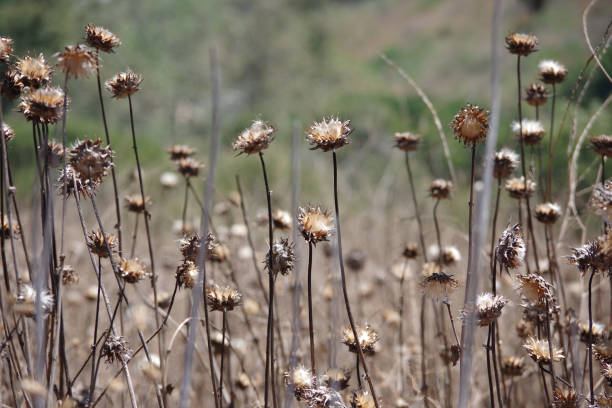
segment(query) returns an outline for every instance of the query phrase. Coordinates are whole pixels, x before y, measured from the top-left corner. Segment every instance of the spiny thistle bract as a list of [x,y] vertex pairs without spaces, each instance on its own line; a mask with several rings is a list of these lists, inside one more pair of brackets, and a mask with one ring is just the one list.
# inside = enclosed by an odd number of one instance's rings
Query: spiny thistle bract
[[356,342],[352,328],[348,327],[343,330],[343,343],[348,346],[349,351],[353,353],[358,353],[358,343],[361,348],[362,352],[367,355],[373,355],[376,351],[375,345],[380,340],[378,333],[368,325],[363,326],[365,327],[357,326],[355,327],[358,341]]
[[487,326],[495,321],[501,314],[503,308],[508,302],[508,300],[502,296],[498,295],[494,295],[491,293],[482,293],[477,298],[476,303],[478,323],[481,326]]
[[64,94],[63,90],[57,87],[45,86],[31,91],[22,95],[22,99],[18,107],[19,111],[23,113],[27,120],[37,123],[46,124],[51,124],[55,123],[62,118],[63,114]]
[[133,284],[150,276],[150,275],[146,268],[145,264],[141,262],[137,257],[132,259],[121,259],[119,266],[119,271],[120,277],[128,283]]
[[608,178],[603,184],[599,184],[594,187],[593,192],[589,200],[589,206],[597,213],[607,219],[612,219],[612,178]]
[[115,76],[105,82],[105,87],[115,98],[120,99],[127,98],[139,91],[139,87],[142,81],[142,76],[130,70],[116,74]]
[[141,195],[131,195],[124,198],[126,208],[131,212],[139,214],[144,212],[146,208],[150,206],[151,202],[149,197],[145,197],[144,202]]
[[476,106],[474,106],[468,103],[455,116],[451,124],[455,137],[460,141],[466,145],[474,145],[479,142],[483,141],[486,137],[488,132],[488,112]]
[[132,358],[132,353],[126,340],[121,336],[117,336],[110,334],[106,339],[101,349],[100,353],[101,357],[105,357],[108,364],[112,364],[113,362],[117,361],[123,364],[128,362]]
[[355,130],[350,127],[350,120],[342,121],[337,118],[329,117],[330,118],[325,118],[320,122],[314,122],[307,131],[307,140],[312,145],[311,150],[319,149],[325,152],[335,150],[349,143],[348,137]]
[[[529,355],[535,362],[540,363],[550,363],[551,358],[548,341],[544,340],[539,340],[535,338],[530,337],[523,346],[527,350]],[[562,350],[553,346],[553,353],[552,357],[553,361],[561,361],[564,357]]]
[[[114,252],[116,247],[118,243],[117,237],[113,234],[107,233],[104,236],[101,231],[97,230],[98,231],[90,231],[87,236],[87,245],[92,253],[101,258],[107,258]],[[111,253],[110,255],[108,250],[109,248]]]
[[121,41],[117,36],[107,29],[90,23],[85,28],[85,40],[89,46],[103,52],[109,53],[114,52],[115,48],[121,45]]
[[28,55],[20,59],[15,63],[15,67],[19,75],[19,80],[24,87],[28,87],[32,89],[36,89],[47,84],[50,80],[53,70],[47,63],[43,54],[42,53],[37,57],[32,57]]
[[607,263],[602,250],[602,243],[598,240],[586,242],[583,246],[572,249],[573,253],[568,259],[570,263],[576,266],[582,275],[590,270],[603,272],[610,269],[611,265]]
[[255,120],[250,127],[244,130],[238,135],[236,140],[232,144],[232,149],[240,152],[237,154],[246,154],[248,155],[258,153],[268,148],[270,144],[274,139],[273,134],[276,131],[274,127],[261,120]]
[[515,377],[521,376],[524,371],[524,358],[522,357],[509,356],[504,359],[502,363],[501,369],[502,373],[506,376]]
[[436,179],[431,182],[429,189],[430,194],[433,198],[440,199],[445,199],[449,198],[450,194],[453,189],[453,185],[450,180],[440,179]]
[[505,188],[508,192],[511,198],[517,199],[521,200],[531,196],[535,190],[536,184],[534,181],[529,179],[525,182],[524,177],[520,176],[522,177],[516,178],[508,179],[505,184]]
[[457,288],[459,284],[457,280],[453,278],[453,276],[447,274],[441,270],[440,265],[436,262],[428,262],[423,265],[423,279],[421,283],[424,293],[437,300],[447,297],[453,290]]
[[234,288],[227,286],[221,286],[214,284],[206,288],[208,303],[211,311],[232,311],[233,309],[241,304],[242,295]]
[[558,204],[548,202],[550,203],[543,203],[536,206],[535,211],[535,218],[540,222],[546,224],[554,224],[559,218],[561,214],[561,210]]
[[270,250],[269,250],[265,260],[265,266],[269,273],[285,275],[289,274],[295,268],[295,257],[294,248],[295,244],[291,242],[286,238],[281,238],[280,240],[274,241]]
[[328,241],[334,230],[333,222],[333,218],[328,211],[321,209],[321,207],[300,207],[298,210],[298,226],[305,240],[315,246],[318,242]]
[[517,268],[523,264],[526,250],[524,241],[522,235],[522,230],[520,224],[516,224],[512,226],[509,225],[502,233],[495,251],[495,254],[500,265],[508,270]]
[[2,82],[0,84],[0,94],[8,100],[11,101],[20,96],[24,86],[21,80],[21,75],[16,69],[11,67],[4,74]]
[[551,305],[554,301],[553,290],[552,285],[545,280],[542,276],[535,274],[528,274],[524,275],[517,275],[516,279],[522,295],[530,301],[542,304],[547,302]]
[[605,157],[612,157],[612,135],[607,135],[604,134],[600,135],[594,136],[590,138],[590,142],[593,150],[598,154]]
[[178,172],[182,174],[182,175],[187,178],[194,177],[198,177],[200,169],[204,167],[202,163],[190,157],[186,157],[177,161],[177,168]]
[[510,32],[505,38],[506,47],[509,52],[516,55],[523,56],[527,56],[536,51],[536,48],[538,41],[536,36],[531,34],[519,33],[514,33]]
[[0,62],[9,62],[11,56],[13,52],[13,41],[11,38],[0,36]]
[[61,67],[62,72],[66,73],[69,78],[86,78],[95,71],[96,65],[96,59],[93,51],[84,45],[80,44],[75,45],[70,45],[65,47],[64,51],[54,55],[59,59],[57,65]]
[[196,282],[199,271],[195,263],[189,260],[186,260],[178,266],[176,272],[175,276],[179,289],[184,287],[190,289],[194,287]]

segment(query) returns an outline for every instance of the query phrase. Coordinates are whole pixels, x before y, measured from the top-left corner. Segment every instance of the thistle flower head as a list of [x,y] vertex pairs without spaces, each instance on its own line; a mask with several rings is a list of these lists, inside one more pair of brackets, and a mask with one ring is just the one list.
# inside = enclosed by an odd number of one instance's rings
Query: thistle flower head
[[607,135],[601,134],[603,135],[594,136],[590,138],[590,142],[593,150],[598,154],[605,157],[612,157],[612,135]]
[[605,327],[602,323],[593,322],[591,331],[589,331],[589,327],[588,323],[580,322],[578,325],[580,341],[584,343],[589,343],[589,333],[592,333],[593,344],[598,343],[603,340],[606,335]]
[[553,224],[557,221],[561,214],[561,207],[557,204],[548,202],[537,205],[535,209],[535,218],[540,222],[546,224]]
[[274,242],[266,257],[265,264],[268,271],[276,276],[279,273],[286,275],[290,273],[295,267],[295,262],[294,243],[290,243],[287,238],[282,238],[279,240]]
[[[550,363],[551,358],[548,341],[544,340],[539,340],[535,338],[530,337],[523,346],[527,350],[529,355],[535,362],[540,363]],[[553,361],[561,361],[564,357],[562,350],[553,346],[553,353],[552,357]]]
[[13,53],[13,41],[11,38],[5,37],[0,36],[0,62],[8,62],[12,53]]
[[94,140],[87,139],[75,142],[69,151],[69,162],[72,167],[79,175],[79,177],[84,184],[92,190],[102,183],[104,178],[113,166],[112,158],[114,153],[109,146],[103,147],[100,139]]
[[123,363],[125,363],[131,359],[132,353],[126,340],[121,336],[117,336],[110,334],[106,339],[106,340],[102,346],[100,353],[102,357],[105,357],[108,364],[112,364],[116,361]]
[[310,370],[301,365],[293,369],[293,371],[285,374],[286,379],[292,384],[293,384],[296,390],[302,390],[313,387],[315,380]]
[[280,209],[276,209],[272,215],[273,226],[278,229],[286,231],[291,229],[293,221],[293,219],[290,213],[286,211]]
[[538,41],[536,36],[531,34],[518,33],[514,33],[510,32],[505,38],[506,47],[510,53],[522,56],[527,56],[533,52],[535,52]]
[[505,376],[513,377],[517,377],[522,375],[524,370],[524,358],[522,357],[509,356],[503,360],[501,368],[502,372]]
[[60,165],[63,161],[65,153],[64,147],[54,139],[50,139],[47,144],[47,155],[48,165],[51,167],[56,167]]
[[221,286],[214,284],[206,288],[208,303],[211,311],[231,311],[236,307],[240,305],[242,296],[236,289],[226,286]]
[[202,243],[199,234],[195,233],[179,240],[179,248],[185,260],[188,260],[192,262],[196,262],[200,247]]
[[43,54],[42,53],[37,57],[32,57],[28,55],[21,59],[17,60],[15,67],[19,74],[20,81],[24,87],[28,87],[35,89],[47,84],[50,80],[50,77],[53,71],[47,64]]
[[440,179],[436,179],[431,182],[429,190],[430,190],[430,194],[433,198],[440,199],[445,199],[449,197],[451,192],[453,189],[453,183],[449,180]]
[[178,266],[176,272],[175,277],[177,281],[179,288],[185,287],[190,289],[194,287],[197,279],[198,273],[198,269],[195,263],[189,260],[185,260],[183,263]]
[[508,192],[511,198],[519,199],[524,199],[531,196],[535,190],[536,186],[535,182],[529,179],[525,183],[525,179],[522,175],[520,178],[516,178],[508,179],[505,184],[505,188]]
[[104,83],[108,91],[112,93],[112,96],[118,99],[121,99],[129,97],[137,92],[142,81],[142,77],[140,74],[134,73],[131,69],[126,72],[119,73]]
[[142,195],[132,195],[125,197],[125,205],[129,212],[133,212],[138,214],[140,213],[144,213],[147,207],[150,206],[151,202],[149,197],[145,197],[145,200],[142,199]]
[[460,346],[456,344],[451,344],[453,345],[442,347],[442,348],[439,354],[441,358],[445,365],[450,365],[455,366],[459,360],[461,355],[461,350]]
[[354,392],[351,399],[351,408],[375,408],[376,406],[374,400],[372,396],[368,391],[364,390],[359,390]]
[[68,264],[64,264],[62,270],[61,269],[62,283],[65,285],[73,285],[79,282],[79,275],[74,268],[74,267]]
[[231,254],[228,246],[220,242],[214,234],[209,233],[207,237],[206,244],[207,246],[206,259],[212,262],[220,263],[228,260]]
[[431,258],[446,266],[450,266],[458,263],[461,259],[461,254],[459,250],[454,246],[444,246],[441,253],[437,245],[432,245],[429,250]]
[[15,134],[13,128],[4,122],[2,122],[2,135],[0,136],[4,136],[5,142],[8,142],[13,139],[13,138]]
[[285,373],[285,382],[294,386],[294,395],[298,401],[303,401],[308,408],[345,408],[341,395],[334,389],[321,384],[322,381],[312,375],[309,370],[302,366],[298,366],[293,371]]
[[507,269],[515,269],[522,265],[525,257],[525,245],[520,224],[516,224],[513,226],[508,225],[507,227],[502,233],[495,251],[497,259],[501,266]]
[[407,152],[416,151],[421,141],[421,136],[410,132],[398,132],[394,134],[395,143],[396,141],[395,147],[402,151]]
[[87,245],[91,252],[97,256],[101,258],[108,258],[110,254],[107,248],[107,245],[111,252],[114,252],[118,242],[116,236],[107,232],[105,238],[100,229],[96,231],[90,231],[87,235]]
[[241,151],[237,154],[246,154],[248,155],[261,152],[263,150],[267,149],[270,144],[274,139],[273,134],[276,129],[272,126],[261,120],[255,120],[250,127],[244,130],[238,135],[236,140],[232,144],[233,150]]
[[127,283],[131,283],[133,284],[150,276],[150,275],[146,268],[145,264],[141,262],[137,257],[132,259],[121,259],[119,266],[119,273],[122,279],[124,279]]
[[334,230],[333,219],[328,211],[324,210],[319,207],[310,207],[304,208],[300,207],[298,211],[298,226],[305,240],[314,245],[322,241],[327,241]]
[[423,280],[421,284],[424,293],[435,299],[441,299],[447,297],[449,293],[458,287],[458,281],[454,279],[452,275],[449,275],[442,271],[439,264],[435,262],[428,262],[423,265]]
[[553,60],[542,60],[538,65],[539,73],[541,81],[547,84],[555,84],[563,82],[568,72],[565,66],[558,62]]
[[28,121],[45,124],[48,123],[55,123],[62,118],[63,113],[64,93],[62,88],[46,86],[31,91],[26,94],[22,95],[22,99],[18,107],[19,111],[22,112]]
[[482,141],[486,138],[488,130],[488,112],[476,106],[469,104],[462,108],[455,116],[451,124],[453,130],[456,138],[465,144],[470,146]]
[[495,178],[500,179],[504,179],[508,177],[518,167],[519,161],[519,156],[514,151],[507,149],[502,149],[494,154],[493,158],[494,162],[493,174]]
[[195,149],[189,146],[185,145],[172,145],[168,150],[168,152],[172,161],[176,161],[188,158],[192,156],[196,151]]
[[358,353],[358,343],[361,348],[362,352],[367,355],[372,355],[376,352],[375,345],[380,340],[378,333],[367,324],[363,327],[359,326],[355,326],[358,341],[356,342],[352,327],[345,328],[343,331],[343,343],[348,346],[349,351],[353,353]]
[[[36,313],[36,308],[37,294],[35,289],[29,284],[22,284],[19,289],[19,291],[15,300],[14,311],[17,314],[29,317],[34,317]],[[40,293],[40,301],[42,312],[46,315],[53,309],[54,303],[54,297],[47,289],[43,289]]]
[[90,23],[85,28],[85,40],[91,47],[107,53],[113,53],[115,48],[121,45],[121,41],[117,36],[107,29]]
[[64,195],[64,186],[67,197],[71,195],[80,197],[89,195],[94,193],[94,190],[90,188],[84,183],[80,176],[71,165],[67,165],[65,169],[60,169],[60,175],[57,181],[59,195]]
[[573,253],[572,255],[568,257],[570,264],[576,265],[582,276],[583,274],[589,270],[600,271],[604,271],[610,268],[610,265],[606,265],[606,261],[602,249],[602,244],[600,240],[594,240],[586,243],[580,247],[572,249]]
[[204,164],[192,158],[188,157],[188,158],[181,159],[177,161],[178,172],[182,174],[185,178],[196,177],[199,175],[199,170],[204,167]]
[[525,275],[517,275],[517,279],[518,287],[521,291],[522,295],[527,299],[538,304],[544,304],[547,300],[550,305],[554,302],[552,285],[545,280],[542,276],[535,274],[527,274]]
[[605,219],[612,220],[612,178],[608,178],[604,183],[604,185],[598,184],[594,187],[593,192],[589,200],[589,206],[597,213],[605,218]]
[[612,364],[612,340],[606,337],[604,337],[598,342],[593,345],[593,356],[602,364]]
[[534,106],[540,106],[546,103],[548,96],[548,92],[545,86],[541,84],[537,83],[532,83],[526,90],[525,100],[529,105]]
[[553,392],[553,408],[577,408],[578,404],[578,396],[575,391],[571,388],[565,389],[565,390],[557,388]]
[[522,119],[521,123],[517,121],[512,122],[511,127],[513,132],[517,138],[521,139],[524,144],[528,146],[532,146],[538,144],[541,140],[545,132],[543,125],[537,120]]
[[419,252],[419,248],[417,244],[413,242],[409,242],[407,243],[406,243],[402,252],[402,256],[407,259],[414,259],[418,256]]
[[313,146],[311,150],[320,149],[325,152],[337,149],[349,143],[348,136],[352,133],[353,129],[350,126],[350,120],[342,121],[337,118],[329,117],[330,118],[325,118],[320,122],[315,122],[312,124],[307,132],[307,141]]
[[66,46],[63,52],[58,53],[55,55],[58,59],[57,65],[61,67],[62,72],[67,73],[69,78],[87,78],[96,69],[96,58],[92,50],[84,45],[79,44],[75,45]]
[[481,326],[487,326],[498,318],[501,314],[503,308],[509,301],[502,296],[496,296],[491,293],[482,293],[477,298],[476,304],[478,317],[478,324]]
[[0,84],[0,95],[4,96],[7,100],[11,101],[20,96],[24,86],[21,81],[21,75],[15,68],[11,67],[5,72],[1,83]]

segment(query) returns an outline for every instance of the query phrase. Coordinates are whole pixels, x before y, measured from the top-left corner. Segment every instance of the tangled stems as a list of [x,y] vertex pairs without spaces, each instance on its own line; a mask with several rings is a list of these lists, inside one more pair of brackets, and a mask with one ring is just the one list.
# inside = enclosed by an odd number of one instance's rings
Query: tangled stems
[[[348,297],[343,259],[340,222],[339,206],[338,202],[337,173],[337,158],[336,151],[333,149],[333,170],[334,192],[334,197],[337,237],[339,262],[340,266],[342,290],[346,309],[353,335],[357,342],[359,338],[352,314]],[[379,408],[379,404],[373,384],[368,372],[368,370],[361,346],[356,347],[360,361],[363,367],[365,376],[369,386],[374,402],[376,408]]]
[[312,281],[311,277],[312,273],[312,244],[313,243],[309,242],[308,267],[308,283],[307,281],[308,298],[309,327],[310,351],[311,367],[312,376],[316,375],[315,366],[315,357],[314,334],[313,318],[312,303]]

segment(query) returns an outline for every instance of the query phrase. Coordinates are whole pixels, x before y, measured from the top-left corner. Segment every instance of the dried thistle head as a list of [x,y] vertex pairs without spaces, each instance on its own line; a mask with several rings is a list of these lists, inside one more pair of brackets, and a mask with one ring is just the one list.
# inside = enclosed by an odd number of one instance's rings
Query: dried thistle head
[[85,28],[85,40],[91,47],[104,52],[109,53],[113,53],[115,48],[121,45],[120,39],[114,34],[110,31],[105,28],[89,23]]
[[65,153],[64,147],[54,139],[49,139],[47,146],[47,155],[48,165],[52,167],[56,167],[60,165],[63,161]]
[[[36,314],[36,308],[37,294],[35,289],[29,284],[22,284],[19,288],[19,290],[13,306],[13,310],[16,314],[30,317],[34,317]],[[40,293],[40,301],[41,309],[44,315],[50,313],[54,306],[54,297],[47,289],[43,289]]]
[[167,150],[170,155],[170,160],[175,161],[188,158],[192,156],[196,151],[195,149],[189,146],[185,145],[173,145]]
[[433,198],[440,199],[445,199],[449,198],[450,194],[453,189],[453,183],[449,180],[440,179],[436,179],[431,182],[429,190],[430,190],[430,194]]
[[578,404],[578,396],[572,388],[565,389],[565,390],[557,388],[553,392],[553,408],[577,408]]
[[452,367],[456,365],[460,358],[461,352],[460,346],[456,344],[451,344],[453,345],[447,346],[442,348],[439,354],[441,358],[445,365],[452,364]]
[[563,82],[568,72],[565,66],[558,62],[553,60],[542,60],[538,65],[539,73],[541,81],[547,84],[557,84]]
[[608,178],[604,183],[604,185],[598,184],[594,187],[593,192],[589,200],[589,206],[598,214],[605,218],[605,219],[612,220],[612,178]]
[[336,390],[341,391],[349,387],[350,374],[350,370],[346,370],[337,368],[328,368],[325,372],[321,377],[321,381],[324,385],[328,387]]
[[395,147],[402,151],[407,152],[416,151],[421,141],[421,136],[417,134],[410,132],[396,132],[394,135],[395,143],[396,141]]
[[439,264],[435,262],[428,262],[423,265],[423,280],[421,283],[424,293],[435,299],[441,299],[447,297],[449,293],[456,289],[459,285],[458,281],[454,279],[452,275],[449,275],[442,271]]
[[593,345],[593,356],[602,364],[612,364],[612,339],[608,338],[609,337],[604,337],[598,342]]
[[406,243],[402,252],[402,256],[407,259],[414,259],[418,256],[419,252],[419,248],[417,244],[413,242],[409,242],[407,243]]
[[13,41],[11,38],[0,36],[0,62],[4,62],[5,63],[9,62],[11,55],[13,52]]
[[595,396],[595,404],[588,408],[607,408],[612,407],[612,396],[607,394],[605,391],[604,393],[599,396]]
[[350,120],[342,121],[337,118],[329,117],[330,118],[325,118],[320,122],[315,122],[312,124],[307,132],[307,140],[312,145],[311,150],[320,149],[325,152],[335,150],[349,143],[348,137],[354,131],[350,126]]
[[68,264],[64,264],[62,270],[61,269],[62,283],[65,285],[73,285],[79,282],[79,275],[74,268],[74,267]]
[[524,199],[531,196],[535,190],[537,184],[533,181],[528,179],[526,183],[523,175],[519,178],[508,179],[505,184],[505,188],[508,192],[511,198],[520,199],[518,200]]
[[67,165],[65,169],[60,169],[60,175],[57,181],[59,194],[63,196],[65,186],[66,195],[68,196],[72,195],[76,197],[78,195],[79,197],[86,196],[94,193],[94,190],[90,188],[81,180],[80,176],[71,165]]
[[500,179],[504,179],[514,172],[518,166],[519,162],[519,158],[518,154],[511,150],[507,149],[502,149],[494,154],[493,158],[494,162],[493,174],[495,178]]
[[351,400],[351,408],[375,408],[376,406],[374,400],[372,396],[368,391],[364,390],[358,390],[353,393]]
[[444,246],[441,253],[437,245],[432,245],[429,250],[432,259],[433,259],[445,266],[451,266],[457,263],[461,260],[461,254],[459,250],[454,246]]
[[106,340],[102,346],[102,347],[100,352],[101,356],[106,358],[106,363],[111,364],[117,361],[121,363],[125,363],[131,359],[132,353],[126,340],[122,336],[110,335],[106,338]]
[[131,259],[121,259],[119,266],[119,271],[120,275],[127,283],[131,283],[133,284],[150,276],[149,272],[148,272],[144,263],[137,258],[133,258]]
[[521,228],[520,224],[516,224],[513,226],[508,225],[501,235],[497,246],[495,252],[497,259],[501,266],[507,269],[515,269],[522,265],[524,260],[526,250]]
[[237,154],[246,154],[248,155],[261,152],[267,148],[274,139],[273,134],[276,129],[272,126],[261,120],[255,120],[250,127],[244,130],[238,135],[236,140],[232,144],[233,150],[241,151]]
[[280,209],[276,209],[272,215],[273,226],[278,229],[286,231],[291,229],[293,221],[293,219],[290,213],[286,211]]
[[19,72],[20,81],[24,87],[35,89],[45,85],[50,81],[50,77],[53,71],[47,64],[43,54],[42,53],[37,57],[32,57],[28,55],[21,59],[18,59],[15,65],[16,70]]
[[298,226],[305,240],[314,245],[316,245],[318,242],[327,241],[334,230],[333,219],[328,211],[321,209],[321,207],[310,207],[304,208],[300,207],[298,210]]
[[548,92],[545,86],[541,84],[537,83],[532,83],[526,90],[525,100],[529,105],[534,106],[540,106],[546,103],[548,98]]
[[55,123],[62,118],[63,113],[64,93],[62,89],[58,87],[45,86],[40,88],[35,89],[23,95],[20,103],[18,107],[19,111],[23,113],[26,119],[33,122],[45,124],[50,123]]
[[510,357],[505,358],[501,365],[501,369],[502,373],[506,376],[513,377],[518,377],[522,375],[524,371],[524,358],[522,357],[508,356]]
[[221,243],[213,233],[209,233],[207,237],[206,244],[207,246],[206,259],[210,261],[219,263],[228,260],[231,254],[229,247],[223,243]]
[[115,251],[118,241],[115,235],[106,232],[106,238],[99,229],[96,231],[90,231],[87,235],[87,245],[91,252],[97,256],[101,258],[108,258],[110,254],[108,250],[109,248],[111,253]]
[[544,304],[547,300],[550,305],[554,301],[552,285],[545,280],[542,276],[530,273],[525,275],[517,275],[516,280],[517,278],[518,287],[521,291],[522,295],[530,301],[542,304]]
[[567,258],[570,264],[576,265],[582,276],[589,270],[598,271],[604,271],[610,268],[610,265],[606,265],[606,260],[602,248],[602,244],[600,240],[596,240],[594,241],[589,241],[582,246],[577,248],[572,248],[573,254]]
[[364,252],[358,249],[352,249],[347,254],[345,263],[349,269],[355,272],[361,271],[364,267],[366,263],[366,256]]
[[126,72],[119,73],[105,82],[105,86],[109,92],[111,92],[113,97],[120,99],[127,98],[139,91],[139,87],[142,81],[142,77],[140,74],[134,73],[131,69]]
[[192,158],[179,159],[177,163],[177,167],[178,172],[182,174],[185,178],[196,177],[199,175],[199,170],[204,167],[204,164]]
[[517,322],[515,326],[518,338],[525,339],[533,335],[530,324],[527,320],[522,319]]
[[548,202],[537,205],[535,209],[535,218],[540,222],[546,224],[553,224],[557,221],[561,214],[561,210],[559,204],[553,203]]
[[196,282],[199,271],[195,263],[189,260],[186,260],[178,266],[176,272],[175,276],[179,288],[184,287],[190,289],[194,287]]
[[149,197],[145,197],[144,202],[141,195],[135,194],[137,195],[132,195],[125,197],[125,205],[129,212],[133,212],[138,214],[145,212],[146,208],[150,206],[151,202]]
[[57,65],[61,67],[62,72],[66,73],[68,77],[76,79],[81,78],[87,78],[96,68],[96,58],[92,50],[86,46],[81,44],[66,46],[63,52],[58,53],[55,55],[58,59]]
[[355,337],[351,327],[345,328],[342,333],[343,337],[342,342],[347,345],[350,352],[354,353],[358,353],[358,343],[361,348],[362,352],[367,355],[373,355],[376,351],[375,345],[380,340],[378,333],[367,324],[363,327],[359,326],[355,327],[357,334],[358,342],[355,341]]
[[24,86],[21,80],[21,75],[16,68],[12,67],[5,72],[1,83],[0,84],[0,95],[4,96],[7,100],[11,101],[20,96]]
[[292,372],[285,373],[285,378],[286,382],[293,385],[297,393],[302,390],[309,389],[315,385],[315,379],[309,369],[306,368],[302,365],[295,367]]
[[291,242],[286,238],[282,238],[274,242],[266,257],[265,262],[266,269],[275,276],[279,273],[286,275],[290,273],[295,267],[295,255],[294,250],[295,244]]
[[536,36],[531,34],[518,33],[514,33],[510,32],[505,38],[506,47],[511,54],[523,56],[527,56],[533,52],[535,52],[538,41]]
[[456,114],[451,124],[455,137],[464,144],[472,146],[479,142],[483,141],[486,137],[488,132],[488,112],[476,106],[474,106],[468,103]]
[[113,166],[112,160],[114,153],[109,146],[103,147],[100,139],[94,140],[86,139],[84,140],[75,142],[69,151],[69,162],[72,168],[77,173],[82,183],[89,189],[93,191],[96,187],[102,183],[105,177]]
[[[523,346],[528,352],[530,357],[537,363],[550,363],[551,358],[550,354],[548,341],[544,340],[539,340],[535,338],[530,337]],[[553,346],[553,353],[552,357],[553,361],[561,361],[564,357],[562,350],[558,348]]]
[[185,260],[196,262],[200,247],[202,243],[199,234],[195,233],[179,240],[179,248]]
[[476,304],[479,326],[487,326],[496,320],[501,314],[503,308],[508,302],[508,300],[502,296],[498,295],[496,296],[491,293],[482,293],[477,298]]
[[606,336],[605,326],[601,323],[593,322],[591,331],[589,331],[589,327],[588,323],[580,322],[578,325],[580,341],[584,343],[589,343],[589,337],[590,339],[589,333],[593,334],[592,335],[593,344],[601,342]]
[[206,288],[208,303],[211,311],[231,311],[236,307],[240,305],[242,296],[236,289],[226,286],[222,287],[215,284]]
[[605,135],[604,134],[600,135],[594,136],[590,138],[590,142],[593,150],[598,154],[605,157],[612,157],[612,135]]
[[527,119],[522,119],[521,123],[517,121],[512,122],[511,127],[514,135],[526,145],[529,146],[537,145],[541,141],[545,131],[543,126],[540,121]]

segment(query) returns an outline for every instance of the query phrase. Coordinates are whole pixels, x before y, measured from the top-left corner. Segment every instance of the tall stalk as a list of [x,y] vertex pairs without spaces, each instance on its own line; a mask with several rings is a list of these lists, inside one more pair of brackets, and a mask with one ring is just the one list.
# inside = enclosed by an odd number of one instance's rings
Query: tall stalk
[[[592,361],[593,329],[592,304],[592,283],[596,270],[592,269],[588,284],[588,308],[589,326],[588,345],[587,350],[589,366],[589,379],[590,401],[591,404],[594,404],[594,387],[593,370]],[[551,359],[552,361],[552,354]]]
[[311,241],[309,242],[308,265],[307,289],[308,293],[308,302],[309,324],[310,353],[311,367],[312,376],[316,376],[315,366],[315,356],[314,333],[313,317],[312,300],[312,252],[313,250]]
[[405,160],[407,172],[408,174],[411,193],[415,214],[418,226],[419,237],[422,251],[425,262],[427,262],[426,248],[425,243],[422,223],[418,206],[417,198],[414,185],[413,177],[410,165],[409,152],[405,152]]
[[554,82],[552,84],[551,113],[550,128],[548,159],[547,184],[546,196],[548,201],[552,201],[552,175],[553,153],[553,138],[555,106],[556,96],[556,86]]

